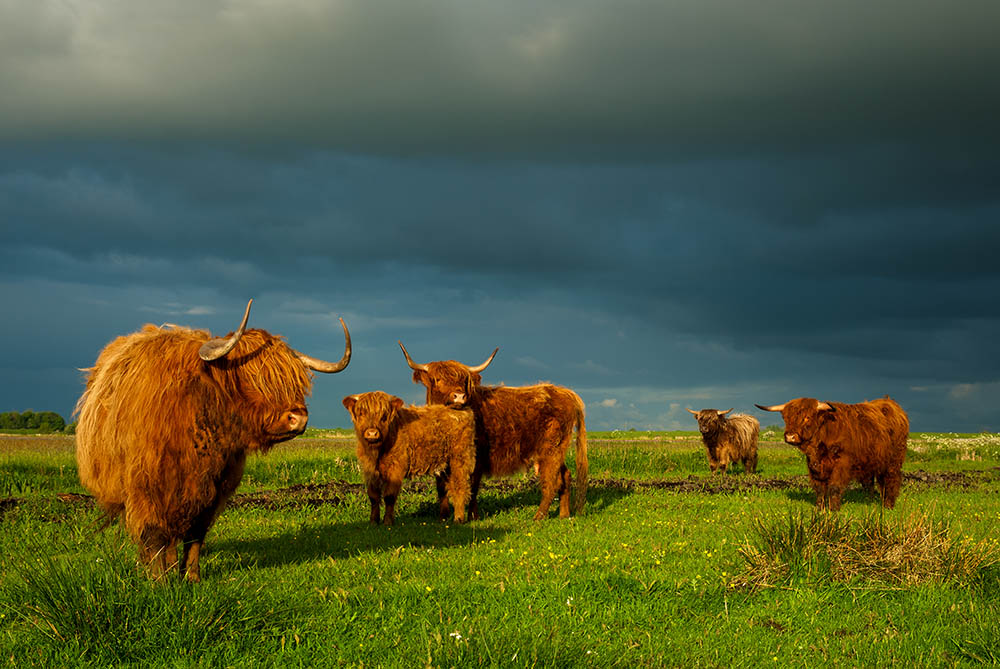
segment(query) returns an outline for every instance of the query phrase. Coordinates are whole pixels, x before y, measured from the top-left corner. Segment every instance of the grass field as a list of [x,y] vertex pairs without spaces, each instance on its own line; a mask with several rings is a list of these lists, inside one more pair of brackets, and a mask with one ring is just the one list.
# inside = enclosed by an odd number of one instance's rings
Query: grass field
[[814,515],[802,455],[765,431],[757,475],[711,475],[696,433],[590,433],[591,484],[585,514],[568,520],[530,521],[540,496],[529,476],[486,482],[480,501],[486,518],[461,527],[432,518],[432,481],[412,481],[403,486],[395,528],[371,527],[350,437],[330,431],[296,440],[250,461],[239,493],[210,532],[202,563],[203,584],[149,583],[136,566],[136,550],[116,526],[97,533],[98,516],[76,478],[72,436],[0,436],[0,662],[10,666],[748,666],[958,666],[1000,662],[1000,435],[912,435],[897,509],[885,512],[857,486],[845,493],[843,510],[831,519]]

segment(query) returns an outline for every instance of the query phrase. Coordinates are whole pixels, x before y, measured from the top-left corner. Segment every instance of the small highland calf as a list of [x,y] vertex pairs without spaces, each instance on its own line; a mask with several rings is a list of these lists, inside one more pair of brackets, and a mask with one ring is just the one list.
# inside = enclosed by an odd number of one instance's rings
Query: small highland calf
[[447,498],[454,510],[454,522],[465,523],[467,506],[470,496],[470,479],[475,466],[475,423],[472,411],[441,406],[404,407],[403,399],[378,391],[344,397],[343,403],[351,416],[357,437],[357,452],[371,505],[370,523],[379,524],[381,500],[385,502],[384,525],[392,525],[395,517],[395,504],[403,479],[419,475],[442,475]]
[[737,414],[727,419],[726,414],[733,412],[732,408],[726,411],[711,409],[705,409],[698,411],[686,410],[696,417],[706,450],[710,468],[713,474],[719,469],[724,473],[731,463],[742,461],[745,473],[755,473],[758,455],[759,421],[750,415]]
[[755,405],[765,411],[780,412],[785,423],[785,442],[798,448],[805,455],[811,482],[816,494],[816,506],[821,509],[839,510],[841,503],[841,495],[852,479],[860,481],[865,489],[871,490],[877,482],[882,503],[887,508],[893,507],[900,491],[902,477],[901,468],[905,458],[909,426],[907,413],[894,401],[887,396],[881,399],[855,404],[819,401],[813,398],[800,398],[778,405]]

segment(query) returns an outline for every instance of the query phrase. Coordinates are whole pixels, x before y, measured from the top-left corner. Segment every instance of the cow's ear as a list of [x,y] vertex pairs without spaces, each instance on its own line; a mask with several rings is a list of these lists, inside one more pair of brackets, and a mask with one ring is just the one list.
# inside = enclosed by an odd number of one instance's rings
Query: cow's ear
[[396,396],[392,396],[390,402],[393,411],[397,411],[404,406],[404,400]]
[[429,377],[426,371],[422,370],[415,370],[413,374],[413,382],[417,384],[421,384],[429,388],[430,384],[429,381]]
[[342,401],[346,409],[353,414],[353,409],[358,399],[359,395],[349,395],[344,397]]
[[478,373],[470,373],[470,381],[471,387],[469,388],[470,394],[472,389],[477,386],[481,385],[481,375]]

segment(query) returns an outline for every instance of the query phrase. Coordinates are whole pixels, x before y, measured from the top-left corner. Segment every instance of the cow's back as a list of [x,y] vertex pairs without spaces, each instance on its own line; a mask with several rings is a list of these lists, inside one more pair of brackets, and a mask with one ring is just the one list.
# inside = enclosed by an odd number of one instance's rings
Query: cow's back
[[583,402],[576,393],[569,389],[551,384],[539,384],[525,387],[480,387],[477,391],[478,403],[474,405],[479,423],[477,437],[479,456],[488,458],[484,472],[501,475],[514,473],[537,459],[539,447],[565,442],[583,411]]
[[836,444],[843,452],[854,460],[860,469],[880,470],[886,468],[898,468],[904,460],[909,427],[908,419],[900,406],[889,398],[854,404],[831,403],[835,409],[835,420],[826,425],[827,434],[824,440],[829,444]]
[[[143,330],[114,340],[104,348],[90,372],[86,388],[77,405],[76,454],[81,482],[106,506],[124,503],[130,486],[142,484],[142,479],[154,476],[164,467],[164,451],[186,438],[189,444],[196,417],[184,409],[194,401],[206,401],[192,383],[196,375],[192,356],[196,361],[198,348],[207,338],[207,333],[180,328],[171,331],[147,325]],[[210,401],[203,410],[212,410]]]
[[437,405],[418,407],[404,407],[399,409],[397,415],[397,427],[393,449],[400,449],[406,460],[406,470],[404,476],[435,474],[441,471],[448,465],[451,458],[464,452],[467,457],[474,458],[475,419],[471,410],[453,408]]

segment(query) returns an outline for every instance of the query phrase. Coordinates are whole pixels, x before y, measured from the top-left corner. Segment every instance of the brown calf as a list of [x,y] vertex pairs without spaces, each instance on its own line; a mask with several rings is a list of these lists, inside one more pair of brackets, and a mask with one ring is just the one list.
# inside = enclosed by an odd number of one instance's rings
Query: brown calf
[[[476,467],[472,477],[470,512],[473,518],[478,518],[478,490],[483,476],[505,476],[536,466],[543,495],[534,519],[540,520],[546,517],[556,495],[560,497],[560,518],[570,516],[570,491],[573,479],[565,463],[565,456],[575,427],[576,431],[576,463],[577,483],[575,513],[582,512],[586,499],[588,467],[584,404],[580,397],[570,389],[550,384],[540,384],[526,387],[482,386],[480,374],[492,361],[496,351],[481,365],[473,368],[454,361],[441,361],[424,364],[414,363],[400,341],[401,348],[409,366],[414,370],[413,379],[427,388],[427,405],[470,406],[476,418]],[[447,509],[440,483],[438,489],[443,514]]]
[[786,426],[784,436],[786,442],[799,448],[806,456],[811,483],[817,495],[816,505],[821,508],[839,509],[843,492],[851,480],[859,480],[867,490],[877,481],[884,506],[892,509],[898,496],[902,478],[901,469],[905,456],[909,426],[908,417],[901,407],[888,397],[858,404],[822,402],[812,398],[799,398],[780,405],[769,406],[755,405],[766,411],[781,412]]
[[696,412],[690,409],[685,409],[696,417],[706,450],[710,468],[713,474],[719,469],[725,474],[728,465],[741,460],[745,473],[755,473],[757,461],[759,423],[756,418],[741,413],[725,418],[733,409],[725,411],[710,409],[704,409]]
[[351,416],[357,437],[357,454],[362,470],[371,504],[370,522],[378,525],[382,498],[385,502],[384,524],[393,525],[395,515],[395,504],[403,479],[418,475],[433,475],[440,476],[454,511],[454,522],[465,523],[467,505],[470,494],[470,480],[475,464],[475,422],[471,411],[440,406],[403,407],[403,399],[378,391],[344,397],[343,403]]
[[[209,528],[241,481],[247,451],[265,452],[277,443],[302,434],[309,418],[304,399],[311,389],[312,370],[331,374],[346,368],[351,356],[350,337],[345,324],[345,354],[339,363],[326,362],[295,352],[281,338],[259,329],[246,329],[251,300],[238,330],[225,338],[212,338],[208,331],[172,326],[147,325],[140,331],[114,339],[103,349],[89,373],[86,388],[75,408],[79,418],[76,436],[76,455],[81,483],[92,492],[110,520],[120,515],[152,576],[159,578],[176,563],[189,582],[200,580],[199,554]],[[176,562],[167,553],[182,541]]]

